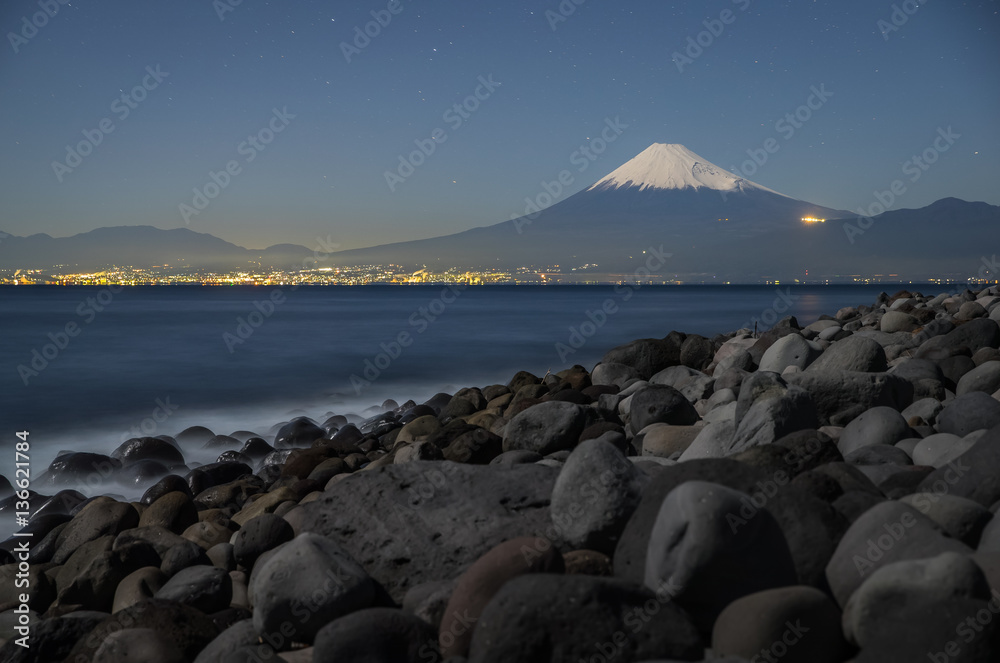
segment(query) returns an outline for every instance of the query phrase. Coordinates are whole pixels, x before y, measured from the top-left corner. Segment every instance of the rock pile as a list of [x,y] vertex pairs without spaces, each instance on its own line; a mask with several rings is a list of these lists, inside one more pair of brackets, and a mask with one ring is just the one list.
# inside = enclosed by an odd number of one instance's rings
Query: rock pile
[[[591,372],[579,365],[542,378],[520,371],[508,383],[439,394],[424,404],[387,402],[364,416],[338,415],[321,422],[300,417],[262,435],[244,431],[222,436],[199,426],[169,437],[131,439],[110,455],[74,453],[59,456],[34,484],[31,548],[27,590],[15,588],[20,567],[13,538],[0,548],[0,662],[45,663],[286,661],[291,662],[568,662],[769,661],[822,663],[1000,661],[1000,462],[1000,295],[991,289],[930,297],[904,291],[802,326],[791,316],[757,337],[743,331],[707,338],[675,332],[613,348]],[[104,480],[139,482],[157,479],[138,502],[86,497],[77,489]],[[21,592],[27,593],[33,627],[28,649],[15,643]],[[217,463],[187,464],[181,449],[193,445],[219,452]],[[8,481],[0,481],[0,511],[14,500]]]

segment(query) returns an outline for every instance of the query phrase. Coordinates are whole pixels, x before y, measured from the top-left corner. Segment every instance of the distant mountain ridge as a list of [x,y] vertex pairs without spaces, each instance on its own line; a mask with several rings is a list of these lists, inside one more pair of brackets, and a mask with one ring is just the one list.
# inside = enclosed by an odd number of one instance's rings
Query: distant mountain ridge
[[196,232],[186,228],[164,230],[149,226],[120,226],[100,228],[69,237],[55,238],[45,234],[36,234],[25,237],[9,236],[0,241],[0,269],[46,269],[60,265],[71,267],[78,271],[99,271],[114,265],[146,268],[165,265],[213,271],[226,271],[259,266],[281,268],[301,267],[302,261],[312,256],[314,252],[299,245],[281,244],[259,250],[246,249],[209,234]]
[[[658,272],[683,281],[727,282],[829,278],[844,281],[879,273],[902,280],[977,275],[986,238],[995,237],[1000,229],[1000,206],[948,197],[923,208],[891,210],[871,219],[793,198],[731,173],[678,144],[654,144],[589,187],[535,214],[439,237],[329,253],[325,267],[392,263],[411,268],[508,270],[521,267],[586,277],[586,273],[627,275],[642,266],[647,249],[671,255]],[[61,264],[76,272],[99,271],[113,264],[144,268],[166,265],[186,271],[227,271],[248,268],[300,269],[315,253],[299,245],[283,244],[252,251],[205,233],[184,229],[162,230],[147,226],[121,226],[58,239],[45,235],[0,238],[0,269],[47,269]]]

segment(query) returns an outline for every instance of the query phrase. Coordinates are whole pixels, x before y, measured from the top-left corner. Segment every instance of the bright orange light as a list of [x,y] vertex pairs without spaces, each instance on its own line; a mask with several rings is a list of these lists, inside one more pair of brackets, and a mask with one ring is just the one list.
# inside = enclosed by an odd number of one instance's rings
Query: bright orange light
[[809,224],[821,223],[825,223],[825,219],[822,219],[814,217],[804,217],[800,220],[804,223]]

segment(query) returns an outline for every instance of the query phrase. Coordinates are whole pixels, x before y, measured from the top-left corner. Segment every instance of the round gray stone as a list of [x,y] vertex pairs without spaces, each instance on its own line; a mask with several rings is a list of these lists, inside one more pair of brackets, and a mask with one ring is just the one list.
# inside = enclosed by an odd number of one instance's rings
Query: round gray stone
[[574,549],[590,549],[609,554],[613,553],[619,537],[641,498],[643,475],[613,444],[596,439],[581,442],[569,456],[561,470],[553,489],[550,510],[553,523],[562,540]]
[[902,415],[892,407],[884,406],[877,406],[866,411],[854,419],[844,428],[838,441],[838,448],[845,456],[856,450],[865,446],[876,445],[892,445],[901,440],[910,436],[910,429]]
[[376,598],[376,584],[359,564],[352,559],[339,545],[326,537],[312,533],[303,533],[281,547],[256,570],[251,579],[251,591],[254,603],[253,622],[259,634],[292,631],[286,636],[297,642],[311,643],[319,629],[334,619],[372,605]]

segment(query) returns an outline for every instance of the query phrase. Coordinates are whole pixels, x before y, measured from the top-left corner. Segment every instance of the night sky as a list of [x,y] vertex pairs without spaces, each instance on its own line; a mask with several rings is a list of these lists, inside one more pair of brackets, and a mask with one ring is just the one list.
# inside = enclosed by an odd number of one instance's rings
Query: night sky
[[[996,2],[849,0],[771,3],[754,0],[690,2],[583,0],[524,2],[409,0],[352,2],[236,0],[70,0],[5,0],[0,8],[3,41],[0,58],[0,230],[19,235],[43,232],[59,237],[112,225],[186,226],[254,249],[284,241],[310,245],[327,236],[345,248],[439,235],[510,219],[564,169],[573,168],[572,193],[589,185],[654,142],[680,143],[723,168],[738,168],[770,138],[779,148],[748,178],[789,195],[831,207],[856,209],[900,176],[907,161],[932,146],[940,128],[960,136],[894,205],[917,208],[947,196],[1000,204],[1000,5]],[[570,160],[611,121],[628,127],[581,171]],[[391,189],[384,173],[417,148],[415,140],[435,150]],[[814,88],[832,93],[822,102],[814,95],[808,121],[777,123],[807,102]],[[180,205],[196,208],[194,188],[218,195],[185,221]],[[66,155],[83,140],[84,157]],[[366,24],[375,37],[354,40]]]

